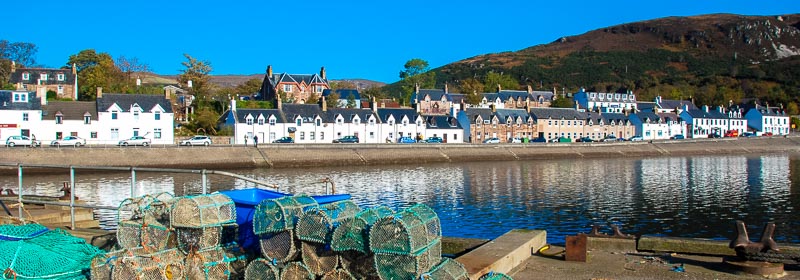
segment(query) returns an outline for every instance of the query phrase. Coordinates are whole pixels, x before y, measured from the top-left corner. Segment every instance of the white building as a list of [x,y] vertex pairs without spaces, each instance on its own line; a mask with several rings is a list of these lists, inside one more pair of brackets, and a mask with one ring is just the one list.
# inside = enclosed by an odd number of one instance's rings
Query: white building
[[580,107],[585,109],[588,111],[598,111],[604,113],[622,113],[625,111],[629,111],[632,109],[637,109],[637,104],[635,96],[632,91],[628,91],[625,93],[613,93],[591,92],[586,92],[584,88],[581,88],[580,91],[574,94],[574,101],[577,102]]
[[635,128],[635,135],[640,136],[645,140],[669,139],[677,134],[686,135],[686,123],[676,114],[670,113],[638,112],[640,113],[631,114],[629,117],[632,124]]
[[42,113],[41,115],[41,98],[37,97],[36,92],[20,91],[14,91],[0,90],[0,139],[4,145],[7,137],[20,135],[29,136],[38,134],[42,136],[44,132],[41,128]]
[[749,127],[757,131],[764,133],[772,133],[775,135],[785,135],[789,134],[791,125],[789,117],[783,108],[770,107],[766,106],[755,105],[755,107],[748,110],[745,116]]
[[747,119],[743,118],[740,108],[726,111],[721,106],[714,110],[705,105],[700,109],[690,109],[686,108],[681,112],[680,117],[687,123],[687,138],[707,138],[711,134],[717,134],[721,136],[727,132],[733,130],[738,131],[740,135],[747,130]]
[[174,144],[174,116],[169,99],[164,95],[132,94],[103,94],[100,87],[97,93],[97,138],[96,143],[103,144],[117,144],[120,140],[129,138],[133,136],[143,136],[152,140],[152,144]]
[[86,139],[86,144],[97,144],[104,143],[99,137],[99,131],[100,127],[98,120],[97,103],[94,101],[51,101],[42,106],[42,117],[41,134],[37,134],[37,139],[41,140],[43,144],[48,144],[54,140],[61,139],[66,136],[77,136]]

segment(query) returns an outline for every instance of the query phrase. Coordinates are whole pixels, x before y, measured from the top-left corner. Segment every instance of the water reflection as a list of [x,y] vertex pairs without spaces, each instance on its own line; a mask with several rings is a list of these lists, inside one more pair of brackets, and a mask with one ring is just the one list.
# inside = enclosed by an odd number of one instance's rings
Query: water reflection
[[[756,236],[766,222],[778,223],[777,238],[779,242],[800,242],[800,219],[795,211],[800,205],[800,166],[797,155],[665,157],[637,159],[576,159],[427,165],[416,167],[400,166],[328,168],[234,170],[239,173],[280,185],[282,191],[292,193],[321,193],[325,190],[319,179],[329,177],[337,183],[337,192],[352,194],[354,201],[364,207],[384,205],[397,210],[417,202],[426,203],[439,214],[445,236],[494,238],[514,228],[547,229],[550,243],[563,244],[564,236],[588,231],[592,224],[619,224],[626,233],[723,239],[729,239],[734,230],[733,220],[744,220]],[[116,206],[131,192],[130,173],[78,174],[76,195],[87,201]],[[148,173],[137,173],[137,183],[132,189],[137,195],[169,191],[178,195],[201,192],[200,175]],[[61,182],[69,180],[68,176],[25,176],[25,194],[58,195]],[[209,176],[211,190],[252,187],[251,183],[219,176]],[[113,227],[116,219],[114,213],[99,211],[103,226]],[[8,187],[17,185],[15,177],[0,177],[0,183]]]

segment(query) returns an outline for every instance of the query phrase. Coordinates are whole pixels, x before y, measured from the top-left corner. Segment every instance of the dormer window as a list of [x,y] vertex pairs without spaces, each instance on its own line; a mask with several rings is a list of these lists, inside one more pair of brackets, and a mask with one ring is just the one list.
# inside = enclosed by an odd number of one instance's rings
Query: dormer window
[[596,94],[595,93],[591,93],[590,96],[592,98],[596,98]]
[[59,113],[55,116],[55,120],[56,124],[63,124],[63,115],[60,113]]
[[253,118],[251,117],[247,117],[246,120],[246,124],[249,125],[253,125],[254,121],[253,123]]
[[24,72],[23,74],[22,72],[22,80],[26,80],[24,81],[30,80],[30,74],[28,72]]
[[317,118],[315,121],[316,126],[321,126],[321,119]]
[[41,73],[40,76],[40,80],[42,81],[46,81],[48,76],[46,73]]
[[26,92],[14,92],[13,97],[13,102],[28,102],[28,93]]
[[139,115],[141,113],[137,110],[134,110],[133,112],[134,120],[138,120],[139,119]]
[[84,115],[83,120],[84,118],[84,124],[91,124],[91,115]]
[[302,119],[303,118],[297,118],[296,120],[296,124],[297,126],[301,126],[303,122]]
[[336,122],[338,125],[342,125],[344,122],[343,118],[341,117],[337,117]]
[[259,118],[258,120],[258,124],[260,125],[264,125],[265,122],[263,118]]
[[390,120],[386,123],[389,123],[387,124],[391,126],[394,125],[394,120]]
[[118,111],[112,111],[111,114],[111,119],[114,120],[118,119]]
[[154,114],[154,120],[161,120],[161,112],[159,111],[155,111]]
[[630,94],[628,98],[628,99],[632,101],[635,100],[635,96],[632,94]]
[[353,123],[357,125],[361,124],[360,123],[360,119],[359,118],[355,118],[354,120],[353,118]]
[[276,119],[273,117],[269,119],[269,122],[270,126],[274,126],[276,123]]
[[62,73],[58,73],[57,76],[57,80],[60,81],[65,81],[65,75]]

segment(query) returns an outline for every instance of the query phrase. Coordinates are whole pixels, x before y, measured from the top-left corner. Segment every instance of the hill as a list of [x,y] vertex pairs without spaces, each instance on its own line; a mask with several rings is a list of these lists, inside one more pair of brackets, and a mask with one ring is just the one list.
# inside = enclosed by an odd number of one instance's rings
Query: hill
[[671,17],[624,24],[594,30],[581,35],[562,37],[549,44],[535,46],[513,52],[480,55],[449,64],[432,70],[436,75],[437,86],[444,84],[456,85],[463,79],[474,77],[480,78],[490,71],[507,74],[520,82],[521,88],[527,83],[537,88],[565,90],[574,93],[579,87],[600,91],[614,91],[624,88],[638,92],[641,100],[660,95],[666,98],[682,99],[695,98],[698,104],[727,104],[731,101],[737,102],[747,98],[757,98],[772,104],[797,102],[800,94],[800,14],[773,16],[745,16],[726,14],[714,14],[688,17]]
[[[265,74],[253,74],[249,75],[210,75],[210,82],[220,87],[226,88],[227,87],[234,87],[243,84],[249,80],[254,79],[263,80]],[[153,74],[147,75],[143,78],[143,83],[160,84],[177,84],[177,75],[162,75]],[[380,87],[385,85],[385,83],[363,79],[337,79],[330,82],[344,82],[351,83],[360,89],[364,89],[372,87]]]

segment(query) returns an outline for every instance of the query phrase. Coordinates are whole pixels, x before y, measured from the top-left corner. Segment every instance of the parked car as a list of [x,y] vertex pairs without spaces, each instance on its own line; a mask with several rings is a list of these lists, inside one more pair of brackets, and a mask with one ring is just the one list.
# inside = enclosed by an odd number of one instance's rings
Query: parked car
[[397,143],[416,143],[416,142],[413,138],[409,137],[400,137],[397,141]]
[[630,137],[628,141],[634,142],[635,141],[643,141],[643,137],[641,136],[634,136]]
[[534,143],[534,142],[543,143],[547,142],[547,139],[540,137],[538,138],[536,138],[529,141],[529,142]]
[[61,147],[62,146],[72,146],[77,147],[86,145],[86,140],[82,138],[75,136],[66,136],[61,139],[52,141],[49,146]]
[[618,138],[616,136],[612,135],[607,135],[606,137],[601,140],[601,142],[613,142],[618,141]]
[[131,138],[119,141],[118,145],[121,146],[140,146],[138,145],[144,146],[148,146],[151,144],[151,140],[146,138],[142,136],[133,136]]
[[720,134],[716,133],[712,133],[708,135],[708,138],[722,138],[722,136]]
[[432,136],[434,137],[429,137],[425,140],[422,140],[426,143],[443,143],[443,139],[440,137]]
[[677,140],[680,140],[685,139],[685,136],[681,134],[678,134],[673,136],[669,139]]
[[275,140],[271,143],[294,143],[294,141],[292,137],[287,137],[283,137]]
[[352,135],[350,136],[345,136],[341,138],[333,140],[333,143],[359,143],[359,138],[356,136],[352,136]]
[[728,130],[724,135],[724,137],[739,137],[739,131],[737,130]]
[[500,141],[499,138],[494,137],[492,138],[488,138],[483,141],[483,143],[493,144],[497,144],[501,142]]
[[594,140],[589,137],[582,137],[578,139],[577,138],[577,142],[583,142],[587,143],[594,142]]
[[773,133],[771,132],[765,132],[764,131],[763,136],[773,136]]
[[757,136],[756,133],[750,132],[745,132],[741,134],[741,137],[755,137]]
[[199,145],[208,146],[212,144],[212,140],[209,136],[197,135],[185,140],[182,140],[180,143],[181,146],[190,146]]
[[511,139],[510,138],[509,143],[522,143],[523,141],[523,139],[519,137],[516,137]]
[[27,136],[23,136],[19,135],[21,136],[12,136],[8,137],[6,141],[6,147],[24,146],[37,147],[41,146],[41,141],[33,139]]

